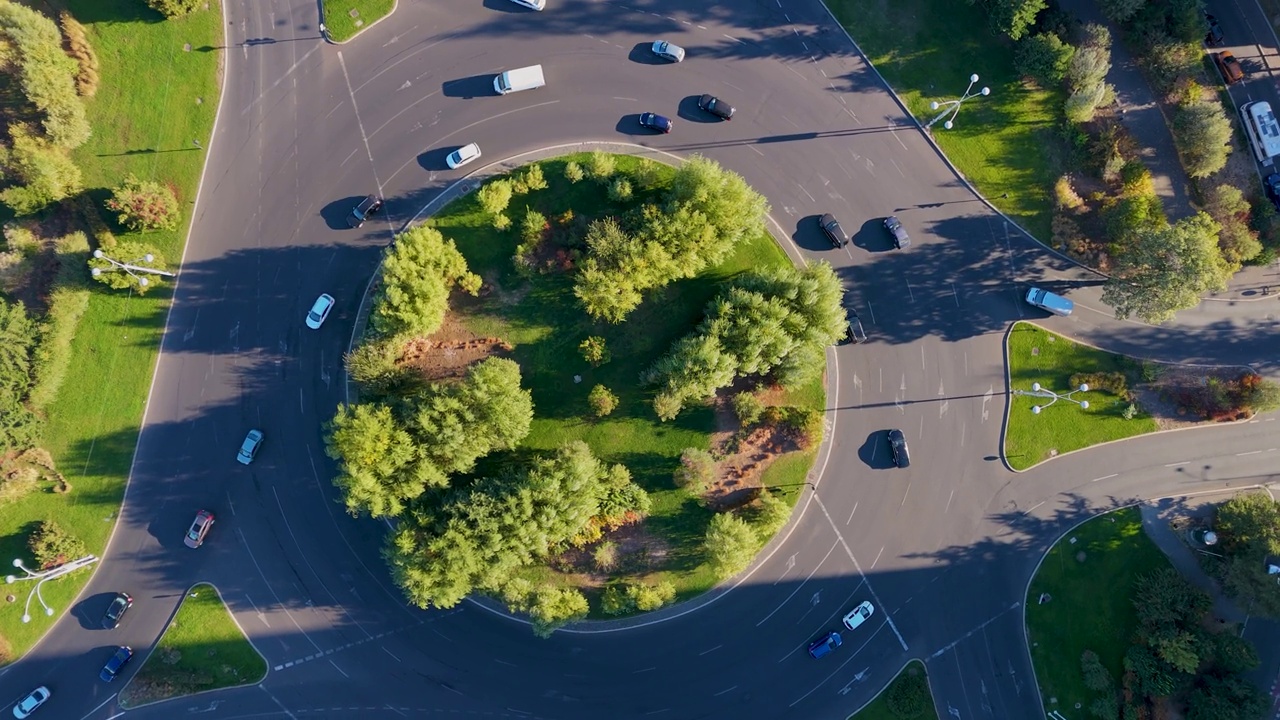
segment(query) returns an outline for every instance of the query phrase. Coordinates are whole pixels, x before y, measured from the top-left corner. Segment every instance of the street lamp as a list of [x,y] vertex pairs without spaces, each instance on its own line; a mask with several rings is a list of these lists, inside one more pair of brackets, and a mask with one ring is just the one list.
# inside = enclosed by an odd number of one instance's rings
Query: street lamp
[[53,616],[54,610],[44,601],[40,591],[43,584],[47,581],[61,577],[82,568],[87,567],[98,560],[97,556],[89,555],[46,571],[36,572],[29,569],[22,563],[21,559],[14,559],[12,563],[14,567],[22,570],[27,576],[18,578],[14,575],[7,575],[5,580],[8,585],[23,580],[37,580],[33,592],[28,595],[22,618],[22,623],[29,623],[31,619],[29,610],[32,597],[38,598],[47,616]]
[[924,126],[927,130],[950,112],[951,116],[943,124],[944,129],[952,129],[954,120],[963,102],[979,95],[986,96],[990,94],[990,88],[985,86],[977,92],[971,92],[973,86],[979,79],[978,74],[971,74],[969,85],[961,99],[947,101],[940,103],[936,101],[932,101],[929,106],[931,110],[945,109],[937,116]]
[[[107,262],[115,269],[119,269],[137,280],[140,286],[144,288],[148,286],[149,282],[145,276],[139,275],[134,272],[147,273],[169,277],[176,277],[175,273],[129,263],[121,262],[109,257],[99,248],[93,251],[93,257]],[[154,261],[154,255],[147,253],[139,260],[133,262],[144,262],[149,263]],[[99,277],[103,270],[102,268],[91,268],[92,277]]]
[[1070,396],[1078,392],[1088,392],[1088,384],[1082,384],[1076,389],[1063,394],[1059,394],[1043,388],[1039,383],[1033,383],[1031,391],[1014,390],[1013,395],[1026,396],[1050,399],[1050,402],[1042,406],[1038,405],[1032,407],[1032,412],[1037,415],[1045,408],[1050,406],[1060,399],[1077,404],[1083,409],[1088,409],[1089,403],[1085,400],[1076,400]]

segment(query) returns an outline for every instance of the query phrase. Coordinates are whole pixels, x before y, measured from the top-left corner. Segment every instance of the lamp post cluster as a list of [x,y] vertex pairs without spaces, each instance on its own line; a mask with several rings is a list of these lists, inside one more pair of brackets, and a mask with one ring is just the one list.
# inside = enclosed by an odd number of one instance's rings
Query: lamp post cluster
[[14,567],[22,570],[27,576],[18,578],[14,575],[6,575],[5,582],[9,584],[25,580],[35,580],[36,584],[32,592],[28,595],[23,614],[21,619],[23,623],[29,623],[31,619],[29,611],[32,597],[38,598],[47,616],[52,616],[55,612],[43,599],[40,590],[44,583],[88,566],[99,560],[96,556],[90,555],[65,563],[49,570],[37,572],[31,570],[24,565],[20,559],[14,559],[12,563]]
[[[144,276],[136,273],[148,273],[168,277],[177,277],[174,273],[133,263],[142,262],[150,263],[154,261],[154,256],[150,253],[145,254],[142,258],[131,263],[118,261],[108,256],[100,249],[95,249],[92,257],[108,262],[114,270],[122,271],[136,279],[141,287],[147,287],[150,281]],[[96,278],[103,272],[103,268],[91,268],[91,274]]]
[[1020,396],[1028,396],[1047,399],[1051,401],[1042,406],[1038,405],[1032,407],[1032,412],[1037,415],[1045,408],[1050,406],[1060,399],[1079,405],[1082,409],[1088,409],[1089,403],[1085,400],[1077,400],[1070,397],[1077,392],[1088,392],[1088,384],[1081,384],[1077,389],[1061,394],[1045,389],[1038,383],[1033,383],[1031,391],[1014,390],[1012,394]]
[[929,129],[936,123],[950,113],[951,117],[942,124],[945,129],[952,129],[954,120],[963,102],[980,95],[985,96],[990,95],[990,88],[985,86],[976,92],[971,92],[980,77],[973,73],[970,77],[970,83],[963,96],[956,100],[945,101],[941,103],[934,101],[930,102],[930,110],[937,110],[944,107],[942,112],[925,125],[925,129]]

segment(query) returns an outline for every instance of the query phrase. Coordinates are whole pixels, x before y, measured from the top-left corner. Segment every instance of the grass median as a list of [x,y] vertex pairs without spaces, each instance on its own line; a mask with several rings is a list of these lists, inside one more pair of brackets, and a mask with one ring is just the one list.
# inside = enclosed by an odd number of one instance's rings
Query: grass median
[[200,584],[191,588],[154,650],[120,695],[121,707],[133,707],[201,692],[259,682],[267,673],[267,662],[249,642],[212,585]]
[[[1033,413],[1033,407],[1047,405],[1048,399],[1014,395],[1009,411],[1004,446],[1005,459],[1016,470],[1026,469],[1056,455],[1102,443],[1157,431],[1157,422],[1145,413],[1135,412],[1130,419],[1124,417],[1130,402],[1110,392],[1092,389],[1084,393],[1075,393],[1071,399],[1089,401],[1087,411],[1067,401],[1058,401],[1038,414]],[[1034,382],[1053,392],[1064,393],[1072,389],[1071,378],[1076,373],[1120,373],[1134,380],[1141,367],[1132,359],[1085,346],[1029,323],[1019,322],[1014,325],[1006,339],[1011,387],[1015,391],[1031,391]]]
[[1026,620],[1030,650],[1046,711],[1061,710],[1074,717],[1080,714],[1076,707],[1088,708],[1095,694],[1085,687],[1081,670],[1081,654],[1091,649],[1116,679],[1123,676],[1122,660],[1139,625],[1130,590],[1137,576],[1170,567],[1168,560],[1143,531],[1138,508],[1128,508],[1094,518],[1067,534],[1049,551],[1033,579],[1026,600]]
[[1055,130],[1057,111],[1064,99],[1060,93],[1028,88],[1014,69],[1012,42],[991,32],[983,6],[946,0],[896,0],[889,4],[876,0],[828,0],[827,5],[913,114],[925,123],[938,113],[929,109],[929,102],[955,99],[964,92],[971,72],[981,77],[976,87],[990,86],[991,95],[966,102],[950,130],[935,125],[933,136],[952,163],[992,202],[1043,242],[1051,239],[1052,185],[1065,163],[1066,147]]
[[935,718],[937,714],[928,685],[925,666],[920,661],[911,661],[879,696],[856,713],[850,716],[847,720],[899,720]]
[[[99,59],[100,91],[86,103],[93,136],[72,154],[90,196],[98,203],[129,173],[173,186],[185,212],[179,230],[117,235],[120,241],[142,241],[155,248],[172,267],[180,259],[205,153],[192,142],[208,143],[217,107],[222,18],[218,2],[185,18],[166,21],[137,0],[67,0],[68,9],[85,27]],[[91,301],[78,329],[66,378],[56,401],[49,408],[43,443],[72,487],[66,494],[35,493],[0,508],[0,561],[27,556],[26,538],[36,522],[52,518],[83,541],[91,553],[101,555],[119,511],[155,363],[170,296],[168,286],[142,297],[94,283]],[[7,662],[23,654],[57,620],[36,612],[28,625],[21,622],[22,601],[0,607],[0,661]],[[89,575],[83,572],[43,586],[41,595],[58,612],[65,612]]]
[[330,38],[336,42],[347,42],[361,31],[392,12],[396,5],[396,0],[326,0],[322,1],[325,26]]

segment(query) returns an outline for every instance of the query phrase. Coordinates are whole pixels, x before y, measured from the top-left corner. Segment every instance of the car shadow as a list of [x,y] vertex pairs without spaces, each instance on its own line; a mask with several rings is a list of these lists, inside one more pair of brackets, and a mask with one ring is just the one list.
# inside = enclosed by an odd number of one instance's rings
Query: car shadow
[[429,150],[419,154],[416,158],[419,166],[423,169],[432,172],[445,171],[449,170],[446,160],[449,154],[450,154],[462,146],[460,145]]
[[708,112],[701,109],[698,105],[698,101],[701,95],[692,95],[686,97],[681,100],[678,106],[677,113],[678,117],[693,122],[712,124],[716,123],[723,122],[720,118]]
[[[116,592],[102,592],[83,598],[74,605],[73,613],[83,630],[102,630],[102,619],[115,596]],[[128,615],[126,612],[125,618],[127,622]]]
[[323,206],[320,211],[321,216],[329,228],[335,230],[350,230],[346,218],[352,211],[366,196],[360,195],[334,201]]
[[896,469],[888,444],[888,430],[876,430],[868,435],[858,450],[858,456],[869,468],[881,470]]
[[892,238],[883,225],[883,218],[876,217],[866,220],[852,236],[851,241],[854,246],[868,252],[888,252],[896,249]]
[[804,250],[819,252],[836,249],[821,228],[820,222],[821,214],[805,215],[796,221],[795,229],[792,233],[792,238],[796,245]]
[[628,59],[633,62],[646,65],[664,65],[671,64],[666,61],[659,59],[652,51],[653,41],[637,43],[628,54]]
[[464,78],[444,81],[442,85],[442,92],[444,96],[454,98],[471,99],[476,97],[493,96],[498,95],[494,89],[494,73],[476,75]]

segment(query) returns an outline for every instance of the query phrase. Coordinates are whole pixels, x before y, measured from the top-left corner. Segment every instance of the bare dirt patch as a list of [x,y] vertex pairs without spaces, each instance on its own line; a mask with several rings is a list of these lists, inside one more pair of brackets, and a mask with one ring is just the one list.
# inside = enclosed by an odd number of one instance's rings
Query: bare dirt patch
[[[756,499],[763,487],[762,481],[764,470],[780,456],[803,448],[802,442],[793,429],[775,424],[766,424],[745,430],[733,412],[730,398],[735,393],[731,390],[717,396],[715,403],[716,428],[711,437],[711,452],[720,459],[717,465],[717,477],[704,497],[710,508],[718,512],[748,504]],[[767,404],[780,398],[779,394],[766,391],[760,397]]]
[[428,381],[446,380],[462,377],[471,365],[491,356],[506,356],[513,348],[508,342],[500,338],[482,337],[470,332],[452,314],[447,316],[439,330],[428,338],[417,338],[407,343],[399,363],[418,372]]
[[[625,525],[605,534],[601,540],[581,548],[571,548],[552,559],[550,565],[580,588],[602,589],[611,578],[621,575],[639,575],[662,567],[671,551],[670,545],[666,540],[650,533],[642,521]],[[606,543],[613,544],[615,565],[607,568],[598,567],[595,558],[596,550]]]
[[[1228,387],[1240,381],[1242,375],[1248,374],[1244,368],[1232,367],[1219,367],[1215,368],[1172,365],[1159,365],[1159,374],[1155,380],[1138,384],[1132,388],[1139,405],[1155,419],[1161,430],[1174,429],[1209,423],[1239,420],[1248,417],[1249,412],[1242,410],[1229,415],[1215,411],[1208,399],[1210,385],[1215,383]],[[1206,412],[1213,417],[1205,417]]]

